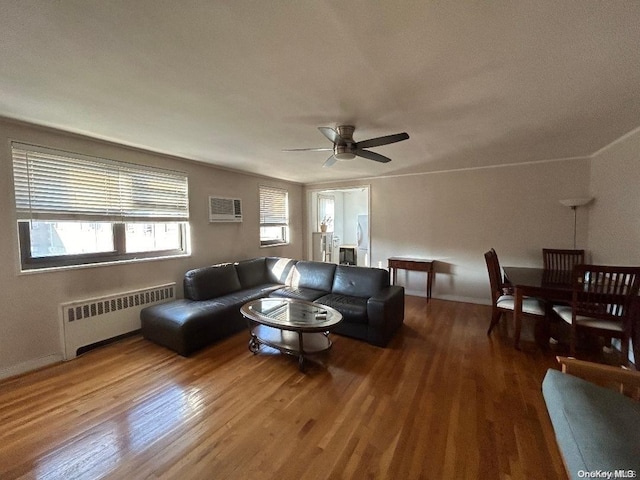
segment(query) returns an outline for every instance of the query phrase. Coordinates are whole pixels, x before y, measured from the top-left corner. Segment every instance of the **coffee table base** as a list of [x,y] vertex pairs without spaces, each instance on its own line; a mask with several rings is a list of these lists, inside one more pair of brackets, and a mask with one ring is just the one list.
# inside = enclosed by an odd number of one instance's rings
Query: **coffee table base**
[[261,344],[266,345],[286,354],[298,356],[300,370],[304,372],[305,355],[318,353],[331,349],[332,343],[328,336],[328,332],[309,332],[289,331],[263,325],[255,325],[250,329],[251,337],[249,341],[249,349],[252,353],[257,354]]

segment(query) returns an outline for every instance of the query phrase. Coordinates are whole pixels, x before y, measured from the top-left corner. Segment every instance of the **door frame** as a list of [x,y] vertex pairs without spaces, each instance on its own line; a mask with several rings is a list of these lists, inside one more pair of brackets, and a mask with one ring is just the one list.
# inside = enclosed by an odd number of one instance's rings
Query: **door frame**
[[[317,196],[324,193],[342,193],[357,190],[366,190],[368,223],[366,235],[368,239],[368,257],[365,262],[366,266],[370,266],[374,242],[371,236],[372,215],[371,202],[371,184],[355,184],[349,185],[327,187],[323,188],[318,186],[307,188],[306,202],[307,206],[306,211],[305,234],[305,259],[312,260],[312,233],[315,232],[318,224],[318,219]],[[333,258],[337,263],[338,259],[337,253]],[[335,227],[335,218],[334,220],[334,229]]]

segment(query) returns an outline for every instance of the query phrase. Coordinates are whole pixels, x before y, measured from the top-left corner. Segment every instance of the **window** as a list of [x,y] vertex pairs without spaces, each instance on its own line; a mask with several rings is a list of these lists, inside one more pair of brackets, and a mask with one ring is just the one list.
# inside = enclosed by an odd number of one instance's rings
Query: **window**
[[188,180],[183,173],[124,163],[21,144],[13,143],[12,149],[16,206],[22,265],[23,270],[79,265],[187,254]]
[[288,191],[271,187],[259,186],[260,204],[260,240],[261,246],[267,246],[285,244],[289,242],[289,226]]
[[325,231],[330,232],[334,232],[335,208],[335,200],[333,196],[319,194],[317,199],[318,213],[318,226],[319,230],[322,230],[322,225],[325,225]]

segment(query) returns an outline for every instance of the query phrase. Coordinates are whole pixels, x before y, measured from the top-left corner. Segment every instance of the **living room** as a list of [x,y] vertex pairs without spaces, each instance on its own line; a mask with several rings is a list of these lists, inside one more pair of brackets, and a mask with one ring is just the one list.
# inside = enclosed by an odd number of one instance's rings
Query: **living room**
[[[472,313],[485,329],[489,321],[490,290],[483,253],[493,246],[506,265],[540,266],[542,247],[572,248],[574,231],[574,213],[559,200],[589,195],[594,201],[576,211],[576,241],[594,263],[635,265],[640,262],[640,184],[640,71],[636,53],[640,12],[634,3],[571,3],[559,8],[554,1],[505,9],[469,5],[436,9],[431,19],[427,6],[409,5],[392,14],[395,5],[300,6],[253,14],[249,4],[194,8],[183,16],[168,8],[145,20],[137,38],[133,26],[152,6],[139,4],[128,22],[128,8],[66,5],[58,9],[35,1],[32,10],[13,1],[4,17],[0,83],[7,95],[0,103],[0,192],[2,230],[0,234],[0,297],[2,334],[0,338],[0,378],[4,379],[56,364],[64,359],[60,305],[68,303],[175,282],[175,296],[181,299],[184,272],[207,265],[264,256],[310,259],[309,199],[313,190],[369,188],[370,266],[386,266],[388,258],[399,254],[437,260],[432,309],[447,303],[478,306]],[[12,142],[184,173],[189,178],[189,255],[140,262],[22,272],[13,180]],[[317,126],[335,126],[353,121],[356,140],[407,130],[411,139],[378,150],[394,160],[381,166],[360,158],[322,169],[327,153],[283,153],[284,148],[327,146]],[[259,188],[264,185],[288,191],[289,243],[265,248],[260,245]],[[130,40],[148,56],[154,74],[173,60],[179,69],[199,65],[186,48],[201,35],[204,42],[228,41],[206,59],[219,61],[204,77],[177,76],[173,71],[157,78],[125,73],[147,56],[122,52]],[[209,223],[209,196],[242,198],[242,223]],[[78,69],[52,69],[64,54],[49,63],[47,41],[63,26],[73,33],[61,35],[57,47],[77,57]],[[419,302],[425,287],[423,274],[409,273],[400,276],[408,296]],[[357,57],[393,56],[395,47],[404,51],[386,70],[371,72],[372,64]],[[167,28],[166,57],[158,56],[151,30]],[[496,58],[511,57],[507,78],[485,51],[500,45]],[[261,81],[263,90],[274,92],[275,101],[255,106],[253,92]],[[308,55],[323,39],[331,51],[348,50],[329,63],[330,54]],[[215,29],[189,28],[199,15],[210,17],[216,13]],[[104,98],[90,88],[106,71],[112,71]],[[303,47],[268,57],[263,49],[289,49],[293,38],[305,38]],[[404,50],[422,50],[427,61],[416,64]],[[225,70],[232,80],[244,80],[234,89],[214,72]],[[206,92],[229,88],[205,108]],[[354,22],[366,11],[362,24],[347,27],[339,8]],[[543,25],[551,18],[567,19],[566,27]],[[448,51],[463,55],[447,68]],[[458,28],[467,34],[466,42],[447,31]],[[441,36],[451,43],[428,49]],[[302,23],[294,30],[286,30],[290,18]],[[81,104],[83,88],[94,100]],[[229,40],[245,21],[236,44]],[[287,110],[275,110],[274,104],[294,104]],[[502,105],[522,93],[517,105]],[[577,69],[569,78],[565,61]],[[368,27],[377,28],[379,35],[366,35]],[[531,43],[520,50],[510,42]],[[258,68],[260,82],[249,82]],[[122,39],[114,34],[122,21]],[[532,36],[520,38],[518,27]],[[30,40],[20,37],[28,30],[33,34]],[[135,97],[148,106],[143,112]],[[493,115],[505,117],[497,125]]]

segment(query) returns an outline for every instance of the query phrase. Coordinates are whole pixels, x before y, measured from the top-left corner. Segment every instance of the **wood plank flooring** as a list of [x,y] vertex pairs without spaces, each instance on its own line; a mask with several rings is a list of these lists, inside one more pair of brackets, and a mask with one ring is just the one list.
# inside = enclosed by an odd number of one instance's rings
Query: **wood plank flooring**
[[507,320],[487,338],[490,307],[407,296],[405,324],[386,350],[333,334],[334,348],[308,364],[306,375],[298,372],[297,359],[266,350],[254,356],[247,348],[248,335],[245,331],[186,359],[136,336],[90,352],[75,360],[0,382],[0,479],[242,479],[253,478],[294,479],[378,479],[567,479],[541,393],[541,383],[547,368],[555,368],[554,352],[540,350],[525,339],[523,352],[513,349]]

